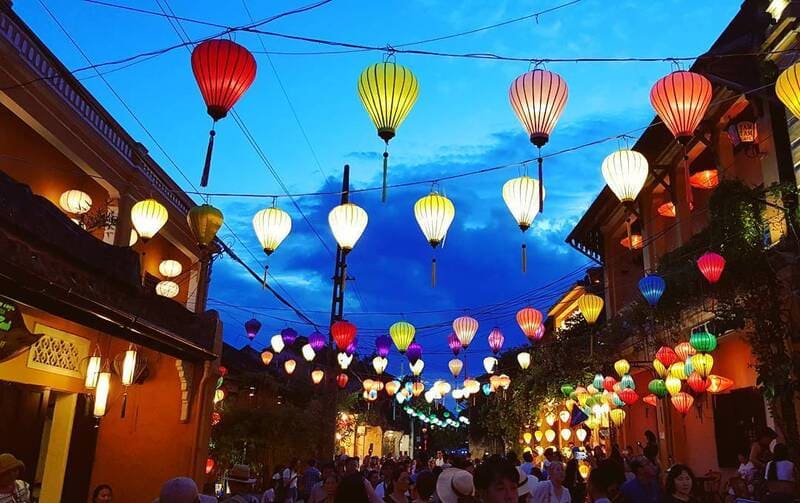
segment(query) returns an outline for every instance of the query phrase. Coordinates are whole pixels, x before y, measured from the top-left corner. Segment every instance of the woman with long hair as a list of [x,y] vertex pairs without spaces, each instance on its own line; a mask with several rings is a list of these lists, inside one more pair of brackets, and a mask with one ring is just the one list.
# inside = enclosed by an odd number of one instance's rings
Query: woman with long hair
[[667,472],[667,476],[665,486],[665,493],[663,499],[664,503],[698,503],[699,499],[696,495],[697,489],[694,474],[688,466],[681,464],[674,464]]

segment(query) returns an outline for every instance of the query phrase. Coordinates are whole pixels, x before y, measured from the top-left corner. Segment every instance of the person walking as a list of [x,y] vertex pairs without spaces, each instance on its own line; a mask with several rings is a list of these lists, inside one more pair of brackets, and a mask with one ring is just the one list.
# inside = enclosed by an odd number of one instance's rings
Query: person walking
[[661,498],[661,493],[659,485],[656,479],[656,467],[646,456],[638,456],[631,459],[629,464],[634,477],[623,484],[621,490],[625,498],[628,503],[659,503]]
[[298,498],[298,473],[300,462],[298,458],[293,458],[282,472],[282,483],[285,490],[286,496],[284,501],[279,501],[279,503],[294,503]]
[[0,454],[0,503],[30,503],[30,493],[29,484],[19,478],[25,468],[24,463],[9,453]]

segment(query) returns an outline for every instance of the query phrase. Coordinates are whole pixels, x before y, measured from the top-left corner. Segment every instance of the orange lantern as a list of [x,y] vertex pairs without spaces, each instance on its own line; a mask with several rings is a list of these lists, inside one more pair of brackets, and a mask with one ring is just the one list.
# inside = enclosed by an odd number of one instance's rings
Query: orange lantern
[[420,382],[414,382],[412,386],[412,393],[414,397],[416,397],[420,396],[423,392],[425,388],[424,384]]
[[656,82],[651,91],[650,96],[651,104],[662,121],[680,143],[686,144],[693,135],[695,130],[703,118],[712,98],[712,86],[708,79],[696,73],[687,71],[675,71]]
[[682,342],[675,346],[675,352],[681,361],[684,361],[691,356],[695,355],[697,351],[693,348],[689,342]]
[[734,381],[728,378],[718,375],[712,374],[707,377],[709,384],[707,390],[711,393],[720,393],[728,390],[733,387]]
[[686,392],[681,392],[671,397],[671,401],[675,409],[684,416],[688,412],[694,402],[694,398]]
[[654,407],[656,407],[658,402],[658,398],[653,394],[649,394],[642,398],[643,402]]
[[516,315],[517,322],[523,332],[528,339],[536,340],[539,327],[542,323],[543,319],[542,313],[536,309],[531,307],[527,307],[520,310]]
[[717,169],[707,169],[705,170],[697,171],[689,177],[689,182],[691,186],[698,189],[709,190],[719,186],[719,173]]
[[311,376],[313,384],[320,384],[324,377],[324,371],[318,369],[311,372]]
[[[658,207],[657,212],[661,216],[669,218],[676,218],[676,212],[675,205],[671,202],[667,202]],[[694,208],[694,204],[690,202],[689,207],[692,212]]]
[[691,390],[698,394],[704,392],[709,388],[710,383],[708,379],[704,379],[701,375],[694,371],[687,379],[687,384]]

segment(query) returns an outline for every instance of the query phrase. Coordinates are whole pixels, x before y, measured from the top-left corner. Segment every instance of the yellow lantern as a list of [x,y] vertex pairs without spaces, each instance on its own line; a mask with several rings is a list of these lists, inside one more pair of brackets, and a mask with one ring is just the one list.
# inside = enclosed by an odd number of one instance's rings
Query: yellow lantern
[[464,391],[461,389],[456,388],[458,389],[453,389],[451,394],[454,400],[460,400],[464,398]]
[[214,397],[213,399],[213,403],[216,404],[221,402],[225,399],[226,395],[225,390],[221,388],[216,390],[215,391]]
[[483,362],[484,370],[489,374],[493,374],[498,364],[497,358],[491,356],[487,356],[489,357],[484,358]]
[[414,364],[409,363],[409,366],[413,376],[418,376],[421,374],[424,367],[424,362],[422,359],[418,359]]
[[316,355],[315,351],[313,349],[310,344],[305,344],[301,349],[302,356],[303,356],[305,360],[309,362],[313,361]]
[[425,388],[424,384],[421,382],[414,382],[412,386],[412,393],[414,397],[416,397],[420,396],[423,392]]
[[[578,470],[582,478],[585,480],[588,478],[591,470],[590,466],[585,464],[580,464],[578,468]],[[583,431],[584,433],[584,439],[585,437],[585,430],[578,430],[578,432]],[[583,442],[583,439],[579,441]]]
[[691,357],[691,362],[694,369],[701,377],[706,378],[710,373],[714,362],[713,357],[709,354],[698,353]]
[[614,364],[614,368],[620,378],[621,378],[626,374],[628,374],[630,369],[630,365],[628,361],[624,359],[619,359]]
[[654,359],[653,362],[653,366],[656,372],[660,378],[664,378],[667,374],[668,370],[658,359]]
[[576,433],[576,437],[579,442],[584,442],[587,436],[587,431],[583,428],[578,428],[575,433]]
[[435,387],[436,391],[440,396],[440,397],[444,396],[450,392],[452,388],[450,384],[445,381],[441,380],[436,382]]
[[463,386],[467,390],[469,394],[475,394],[480,392],[480,382],[474,379],[465,379]]
[[261,354],[261,357],[263,364],[268,366],[270,364],[274,357],[274,353],[270,351],[265,349]]
[[534,433],[534,437],[536,441],[537,442],[541,442],[542,439],[544,434],[543,433],[541,430],[536,430]]
[[562,410],[559,414],[559,419],[560,419],[562,423],[568,423],[570,420],[571,416],[570,412],[566,410]]
[[549,426],[553,426],[555,423],[556,419],[556,415],[552,413],[548,413],[545,417],[546,422]]
[[311,376],[313,384],[320,384],[324,377],[324,371],[318,369],[311,372]]
[[296,366],[296,361],[292,359],[291,359],[284,361],[284,368],[287,374],[291,375],[294,373]]
[[506,390],[510,387],[511,380],[509,376],[505,374],[500,374],[498,382],[500,387]]
[[131,232],[129,242],[129,247],[133,247],[138,241],[139,237],[137,231],[131,228]]
[[159,265],[159,273],[163,276],[167,278],[173,278],[179,276],[182,272],[182,266],[179,261],[168,259],[170,260],[163,260]]
[[329,225],[334,236],[340,248],[346,253],[352,250],[366,228],[368,221],[368,216],[365,210],[358,206],[352,203],[345,203],[335,207],[329,212],[328,219]]
[[107,371],[98,374],[94,398],[94,404],[93,415],[96,417],[101,417],[105,415],[107,407],[110,389],[111,373]]
[[641,153],[628,149],[621,149],[606,157],[603,161],[601,171],[607,185],[622,203],[631,203],[635,201],[647,178],[649,171],[647,159]]
[[463,367],[463,363],[460,359],[454,358],[449,361],[448,366],[450,371],[454,378],[457,378],[461,371]]
[[670,375],[665,379],[665,386],[670,395],[674,396],[681,391],[682,382],[681,382],[680,378]]
[[523,433],[523,439],[525,444],[530,444],[531,441],[533,437],[531,433],[527,431]]
[[517,360],[519,364],[520,368],[524,370],[529,368],[531,361],[531,357],[530,353],[524,351],[517,354]]
[[284,349],[285,345],[283,338],[280,334],[276,334],[270,339],[270,343],[273,350],[276,354],[281,352]]
[[585,421],[585,425],[592,430],[597,428],[601,425],[600,424],[599,420],[595,417],[591,417]]
[[617,427],[621,426],[624,421],[627,413],[623,410],[618,408],[610,411],[609,415],[611,420],[613,424]]
[[154,236],[166,223],[168,219],[168,214],[167,210],[164,206],[154,199],[145,199],[134,204],[131,210],[131,221],[134,228],[143,242],[146,242]]
[[562,428],[560,432],[561,438],[565,441],[569,441],[571,437],[572,433],[572,431],[568,428]]
[[380,375],[384,372],[388,365],[388,359],[384,358],[380,356],[375,356],[372,361],[372,364],[376,374]]
[[549,429],[545,431],[545,437],[547,441],[547,442],[552,443],[556,436],[555,430]]
[[187,215],[187,222],[200,248],[206,248],[215,238],[224,221],[222,212],[218,209],[208,204],[203,204],[190,209]]
[[[448,230],[455,216],[455,208],[451,200],[435,191],[433,191],[428,195],[423,197],[416,202],[414,206],[414,212],[417,223],[431,246],[435,249],[445,238]],[[432,259],[432,286],[436,287],[436,260],[434,256]]]
[[536,446],[535,451],[536,449],[537,455],[541,456],[543,455],[545,450],[544,449],[542,446]]
[[252,221],[255,233],[263,250],[268,256],[272,254],[289,234],[292,227],[292,220],[288,213],[278,208],[274,206],[270,208],[263,209],[256,213]]
[[156,293],[161,296],[168,298],[173,298],[179,294],[180,288],[178,284],[172,281],[167,280],[157,283],[155,289]]
[[102,361],[101,357],[96,355],[89,358],[87,364],[85,379],[85,387],[90,390],[95,389],[97,386],[98,377],[101,369],[101,365]]
[[132,385],[134,383],[136,375],[137,355],[136,349],[129,345],[129,349],[125,351],[122,364],[121,380],[123,385],[128,386]]
[[387,393],[390,397],[394,395],[400,388],[401,384],[399,381],[393,380],[391,381],[390,381],[385,384],[385,388]]
[[589,325],[593,325],[597,320],[603,308],[604,302],[602,298],[596,295],[588,293],[584,293],[580,298],[578,302],[578,306],[581,313]]
[[679,379],[684,380],[688,377],[685,372],[685,363],[679,360],[670,365],[669,370],[669,375],[675,377]]
[[776,95],[795,117],[800,118],[800,63],[795,63],[781,72],[776,82],[775,89]]
[[360,75],[358,83],[358,93],[365,108],[376,128],[378,135],[386,144],[383,165],[383,189],[382,200],[386,202],[386,197],[388,162],[388,143],[395,135],[397,129],[406,117],[417,100],[419,89],[417,79],[409,69],[393,62],[384,62],[368,66]]
[[59,205],[65,212],[77,215],[81,215],[86,213],[91,209],[92,203],[91,197],[83,191],[72,189],[74,190],[68,190],[62,193],[59,199]]
[[411,324],[404,321],[393,323],[389,329],[390,336],[396,347],[401,354],[405,352],[412,341],[413,341],[415,333],[415,327]]

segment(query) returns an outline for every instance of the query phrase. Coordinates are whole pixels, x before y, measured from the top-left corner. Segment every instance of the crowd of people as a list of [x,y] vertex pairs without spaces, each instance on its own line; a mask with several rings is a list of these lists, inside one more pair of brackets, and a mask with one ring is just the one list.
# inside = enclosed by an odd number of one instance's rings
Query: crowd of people
[[[301,462],[298,458],[276,468],[265,481],[255,477],[248,465],[237,464],[228,469],[225,478],[225,489],[219,496],[203,495],[193,480],[183,476],[163,483],[159,496],[153,503],[207,503],[221,501],[231,503],[520,503],[699,503],[703,501],[760,501],[779,503],[794,501],[796,495],[795,468],[786,446],[775,442],[775,432],[766,428],[753,443],[749,452],[740,453],[738,471],[717,494],[709,494],[687,464],[674,464],[662,474],[657,439],[650,431],[646,433],[646,444],[637,443],[638,450],[612,445],[608,451],[603,447],[573,446],[565,452],[552,448],[545,449],[540,456],[530,451],[523,453],[521,461],[513,451],[504,456],[495,455],[474,459],[437,452],[431,459],[422,454],[413,459],[407,456],[381,458],[374,456],[363,458],[340,456],[334,461],[319,464],[314,459]],[[28,503],[32,500],[29,485],[20,478],[26,466],[8,453],[0,455],[0,503]],[[98,485],[91,494],[91,503],[113,503],[114,495],[110,485]],[[580,464],[590,467],[589,476],[584,480]]]

